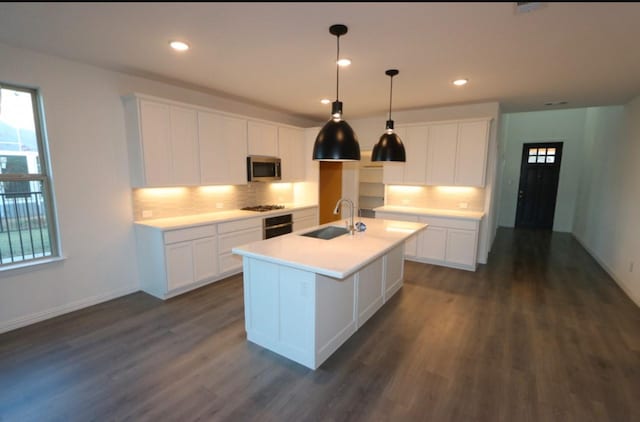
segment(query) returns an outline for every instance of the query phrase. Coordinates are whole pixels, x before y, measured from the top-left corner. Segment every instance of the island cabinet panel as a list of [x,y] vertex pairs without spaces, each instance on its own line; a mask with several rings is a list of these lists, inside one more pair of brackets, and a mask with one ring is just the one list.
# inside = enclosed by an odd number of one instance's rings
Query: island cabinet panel
[[313,369],[317,368],[369,319],[402,286],[404,245],[401,243],[345,279],[338,279],[258,258],[243,256],[244,277],[245,325],[248,340]]
[[[384,286],[383,277],[384,273],[383,270],[383,260],[379,259],[365,267],[358,272],[356,281],[357,289],[357,307],[358,315],[357,324],[358,328],[362,326],[383,304],[383,298]],[[402,261],[402,255],[398,258]]]
[[384,271],[383,298],[384,302],[388,301],[403,285],[404,270],[403,259],[404,254],[405,254],[403,245],[400,245],[391,250],[384,258]]
[[316,318],[315,336],[316,348],[316,362],[318,366],[336,350],[357,330],[356,311],[356,288],[355,282],[356,274],[341,280],[320,275],[316,275],[316,308],[321,318]]

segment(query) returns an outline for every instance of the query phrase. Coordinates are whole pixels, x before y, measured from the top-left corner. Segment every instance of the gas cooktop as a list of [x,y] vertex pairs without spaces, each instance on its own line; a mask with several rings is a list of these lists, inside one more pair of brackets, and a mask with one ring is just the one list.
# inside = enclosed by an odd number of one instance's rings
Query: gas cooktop
[[241,208],[241,210],[263,212],[281,209],[283,209],[286,207],[283,205],[256,205],[258,206],[253,206]]

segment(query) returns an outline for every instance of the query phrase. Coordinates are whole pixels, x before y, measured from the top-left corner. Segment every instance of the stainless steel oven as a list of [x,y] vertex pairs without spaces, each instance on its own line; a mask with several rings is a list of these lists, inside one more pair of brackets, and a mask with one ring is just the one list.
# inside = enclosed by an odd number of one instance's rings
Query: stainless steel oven
[[287,234],[292,232],[293,225],[292,220],[292,214],[286,214],[277,216],[264,218],[263,223],[263,239],[267,239],[282,235]]

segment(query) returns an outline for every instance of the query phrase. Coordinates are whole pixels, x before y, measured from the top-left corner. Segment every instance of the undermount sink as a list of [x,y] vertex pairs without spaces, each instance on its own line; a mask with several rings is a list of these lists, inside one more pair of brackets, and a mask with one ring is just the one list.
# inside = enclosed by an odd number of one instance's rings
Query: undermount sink
[[309,232],[301,234],[301,236],[316,238],[320,239],[329,240],[342,235],[349,233],[349,230],[343,227],[331,226],[326,227]]

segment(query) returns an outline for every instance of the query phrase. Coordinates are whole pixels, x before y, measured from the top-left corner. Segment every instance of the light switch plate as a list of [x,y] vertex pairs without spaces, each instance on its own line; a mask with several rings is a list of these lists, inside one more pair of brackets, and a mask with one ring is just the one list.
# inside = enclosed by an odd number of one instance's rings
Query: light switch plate
[[458,205],[459,208],[462,209],[467,209],[468,207],[468,203],[466,202],[460,202]]

